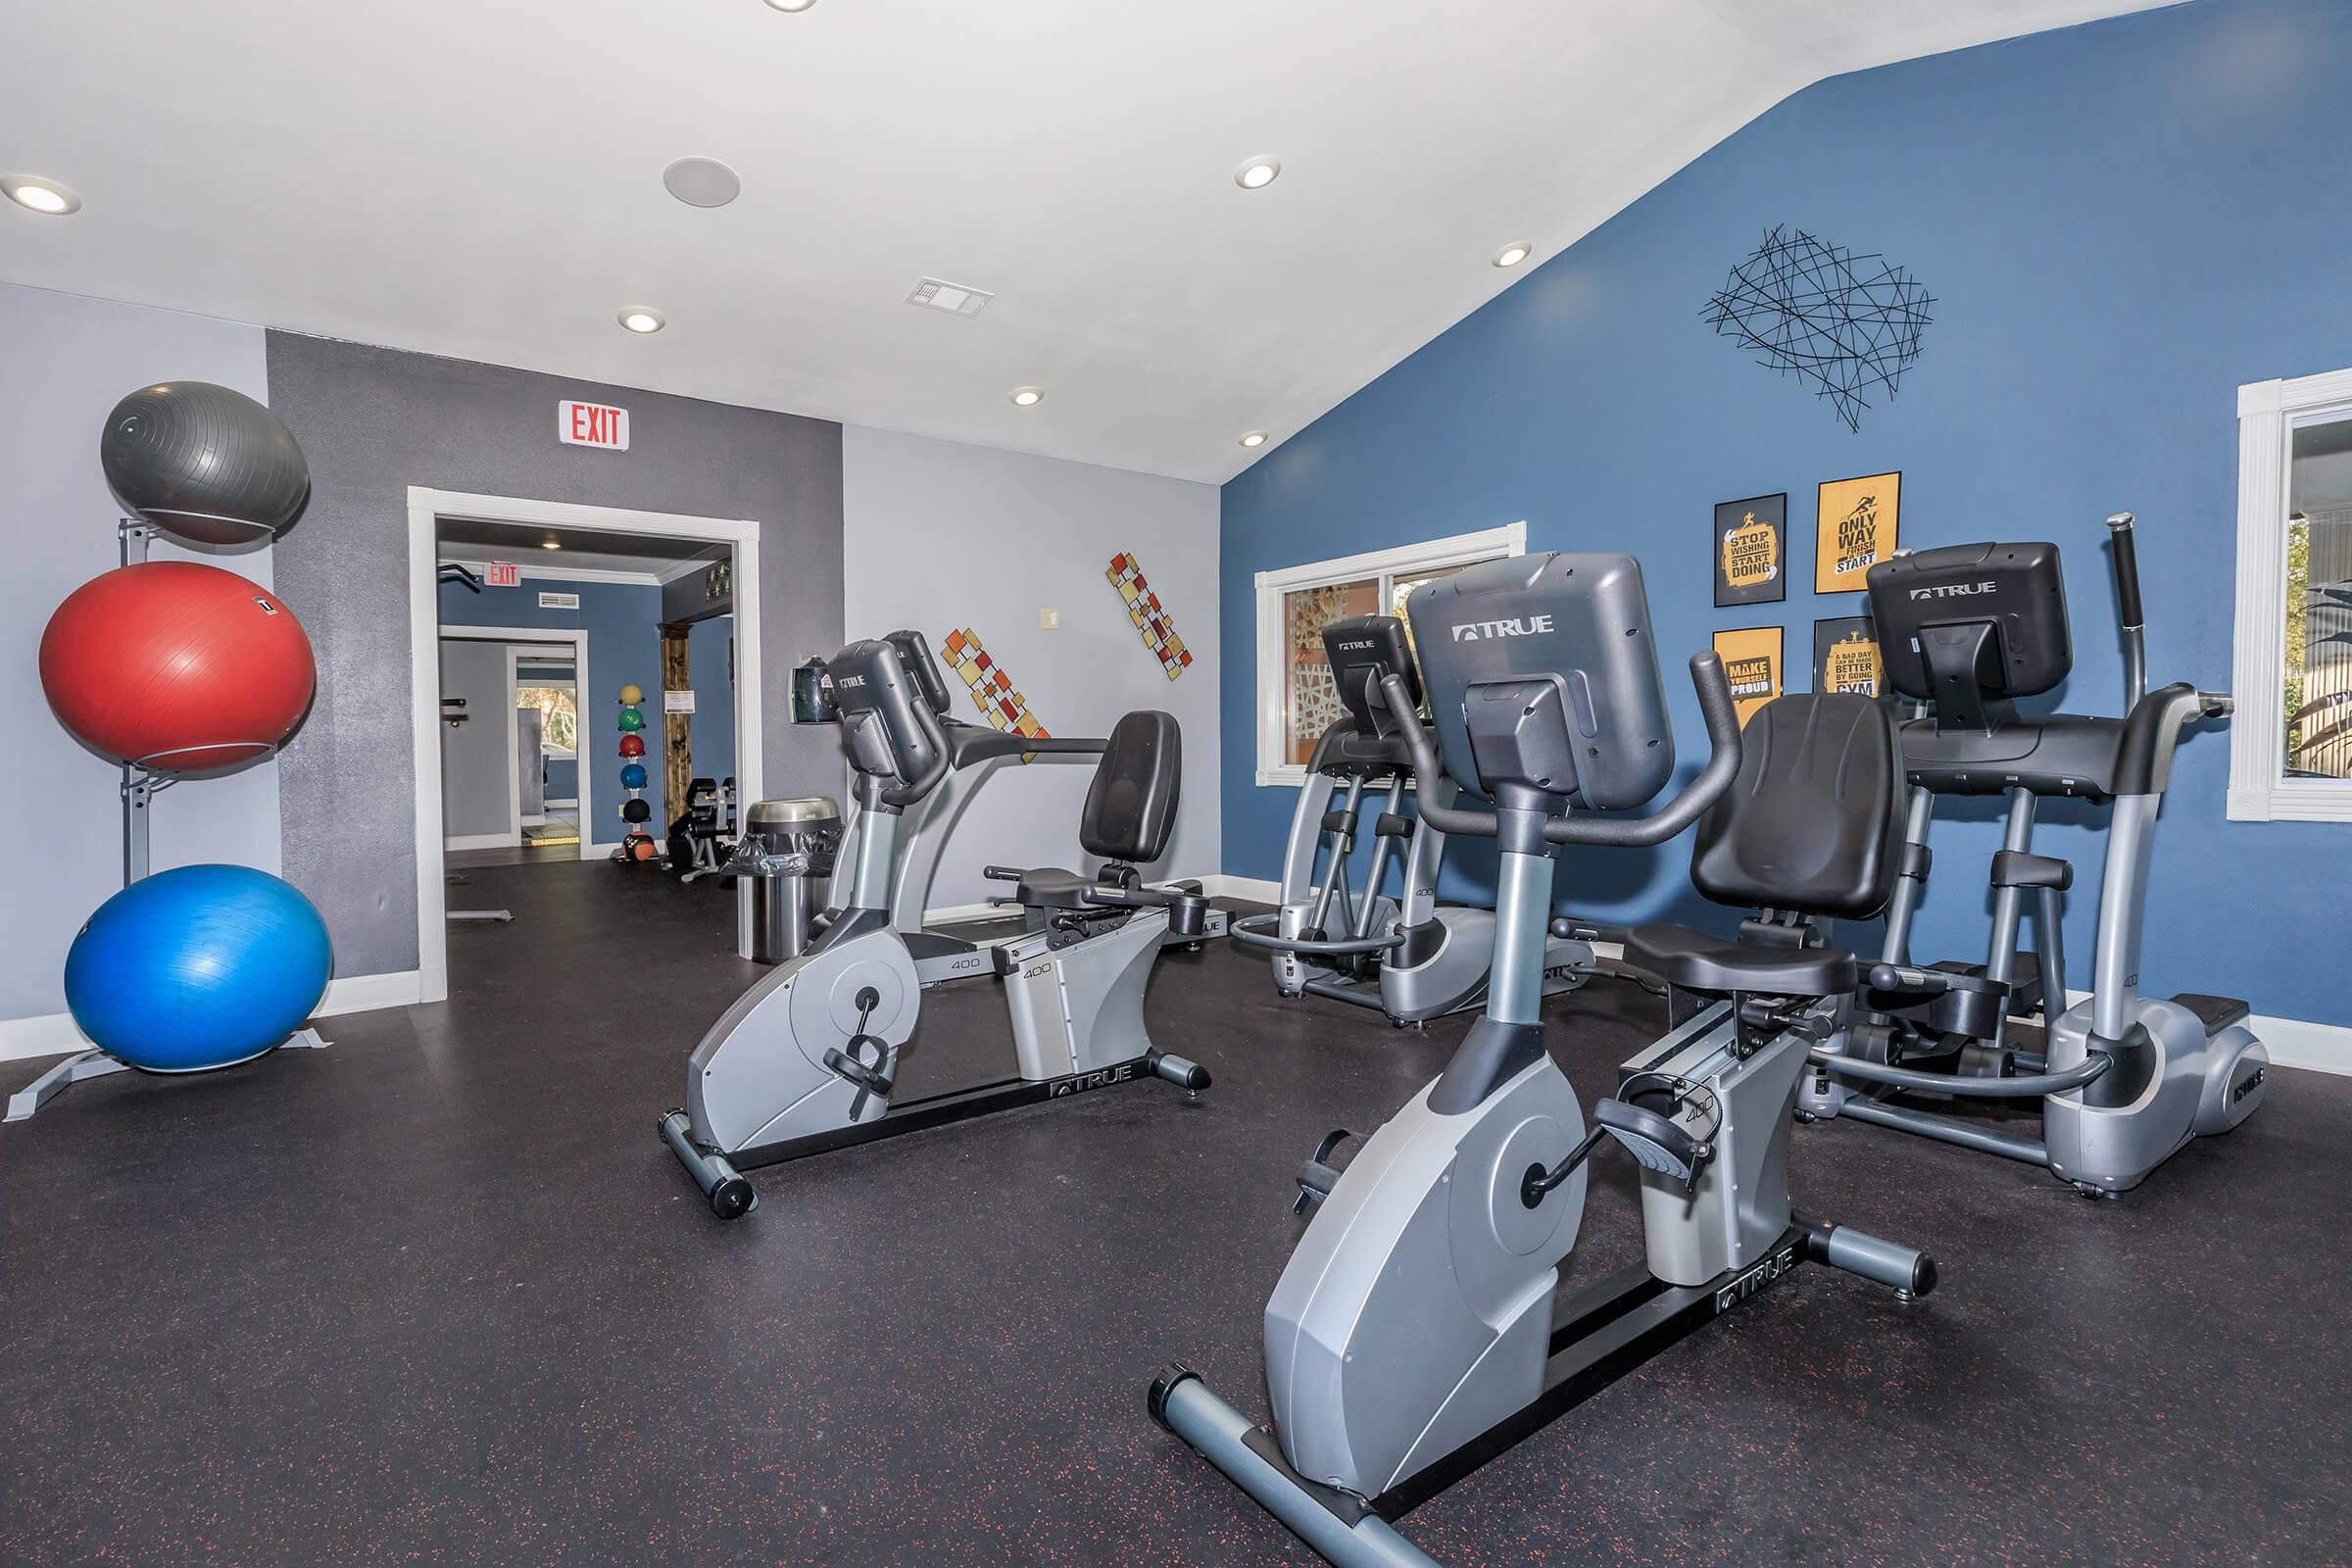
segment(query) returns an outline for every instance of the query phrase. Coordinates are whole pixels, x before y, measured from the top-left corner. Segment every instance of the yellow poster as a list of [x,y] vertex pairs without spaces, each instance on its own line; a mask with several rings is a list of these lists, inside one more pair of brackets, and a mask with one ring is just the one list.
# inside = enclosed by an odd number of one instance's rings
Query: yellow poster
[[1714,651],[1722,659],[1742,727],[1758,709],[1779,695],[1782,689],[1783,629],[1776,626],[1715,632],[1713,639]]
[[1872,698],[1882,695],[1884,668],[1873,622],[1867,615],[1816,621],[1815,628],[1815,690],[1827,693],[1850,693]]
[[1868,567],[1890,557],[1898,546],[1899,471],[1822,483],[1818,491],[1816,568],[1816,593],[1863,592]]

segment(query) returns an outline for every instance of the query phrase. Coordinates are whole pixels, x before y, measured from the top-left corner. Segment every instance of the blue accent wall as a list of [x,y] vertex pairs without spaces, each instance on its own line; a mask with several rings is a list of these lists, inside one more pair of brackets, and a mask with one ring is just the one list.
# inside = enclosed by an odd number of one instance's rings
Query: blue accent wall
[[[478,595],[452,583],[438,589],[441,624],[587,630],[590,688],[580,700],[582,764],[594,769],[591,785],[593,820],[582,824],[592,843],[618,845],[626,826],[616,812],[626,794],[619,785],[616,719],[620,687],[633,683],[644,689],[649,785],[643,796],[655,808],[648,828],[660,837],[669,820],[662,785],[660,617],[662,596],[659,586],[592,582],[545,582],[527,579],[517,588],[486,588]],[[578,594],[577,610],[542,609],[537,602],[541,590]],[[558,798],[577,793],[573,791],[550,789]]]
[[735,774],[737,765],[735,698],[730,673],[730,649],[736,623],[731,615],[719,615],[693,622],[688,633],[689,677],[698,701],[691,728],[694,774],[722,780]]
[[[2352,217],[2331,151],[2352,135],[2352,8],[2334,0],[2212,0],[1833,78],[1786,100],[1227,484],[1222,507],[1224,869],[1240,876],[1275,875],[1294,792],[1254,785],[1254,572],[1527,518],[1530,550],[1627,550],[1642,561],[1662,651],[1697,652],[1718,628],[1786,626],[1788,686],[1809,688],[1813,619],[1859,612],[1860,595],[1812,595],[1814,486],[1824,480],[1901,469],[1904,546],[2048,537],[2064,549],[2078,665],[2047,706],[2116,711],[2122,663],[2102,518],[2118,509],[2138,513],[2153,683],[2230,684],[2238,385],[2352,366]],[[2201,730],[2182,747],[2158,837],[2143,971],[2149,986],[2242,995],[2262,1013],[2352,1024],[2334,911],[2352,830],[2333,825],[2226,822],[2227,736]],[[1801,384],[1764,369],[1701,319],[1709,295],[1777,223],[1907,266],[1936,298],[1919,364],[1851,432]],[[1737,918],[1689,893],[1687,841],[1657,852],[1571,852],[1561,871],[1561,906],[1618,917],[1692,917],[1723,931]],[[1715,503],[1784,490],[1789,494],[1791,590],[1785,605],[1714,610],[1708,542]],[[1993,804],[1947,811],[1916,948],[1922,957],[1981,956],[1987,920],[1983,862],[1999,842]],[[2089,981],[2104,811],[2056,804],[2036,847],[2078,862],[2067,934],[2076,988]],[[1697,765],[1697,712],[1678,658],[1669,667],[1685,776]],[[1475,889],[1475,866],[1449,877],[1449,893]],[[1467,266],[1494,236],[1464,236]]]

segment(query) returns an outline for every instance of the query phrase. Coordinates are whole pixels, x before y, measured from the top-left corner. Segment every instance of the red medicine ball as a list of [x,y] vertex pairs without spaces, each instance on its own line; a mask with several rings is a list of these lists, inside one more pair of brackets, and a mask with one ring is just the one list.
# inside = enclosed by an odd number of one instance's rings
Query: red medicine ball
[[87,746],[119,761],[144,760],[157,771],[179,773],[218,770],[255,760],[289,736],[309,707],[315,688],[314,657],[307,635],[291,612],[269,591],[243,576],[199,563],[160,562],[122,566],[93,579],[66,599],[47,623],[39,651],[40,679],[51,707],[65,727]]

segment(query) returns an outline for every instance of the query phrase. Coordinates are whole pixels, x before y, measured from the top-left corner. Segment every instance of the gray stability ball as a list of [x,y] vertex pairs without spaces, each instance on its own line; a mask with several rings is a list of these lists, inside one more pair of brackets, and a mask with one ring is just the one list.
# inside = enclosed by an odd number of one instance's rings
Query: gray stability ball
[[282,533],[300,514],[309,496],[310,476],[304,454],[286,427],[267,407],[228,387],[198,381],[177,381],[150,386],[125,396],[113,410],[101,441],[101,463],[112,490],[131,511],[164,533],[192,544],[220,546],[249,543]]

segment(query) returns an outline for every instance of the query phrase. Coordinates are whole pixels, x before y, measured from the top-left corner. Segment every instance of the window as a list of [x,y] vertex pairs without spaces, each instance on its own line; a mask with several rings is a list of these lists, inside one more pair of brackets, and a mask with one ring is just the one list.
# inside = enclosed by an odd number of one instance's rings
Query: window
[[569,685],[518,685],[516,689],[516,707],[522,710],[537,710],[542,715],[541,748],[543,755],[565,758],[576,756],[578,737],[574,688]]
[[2240,456],[2234,692],[2229,815],[2235,820],[2352,820],[2352,370],[2250,385],[2239,392]]
[[1524,553],[1525,523],[1257,574],[1258,784],[1298,785],[1319,738],[1343,710],[1323,649],[1322,630],[1337,620],[1371,613],[1402,614],[1405,597],[1415,588],[1482,561]]

